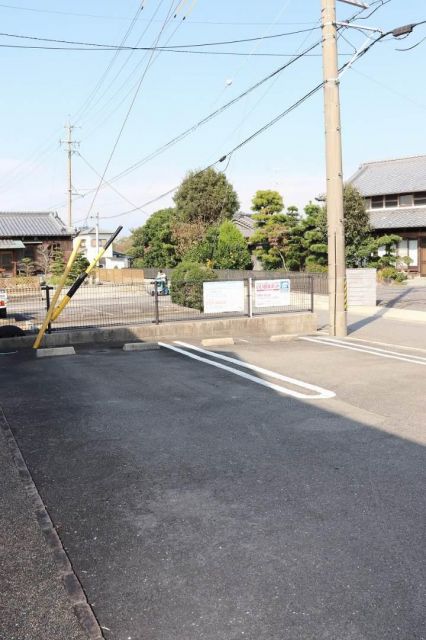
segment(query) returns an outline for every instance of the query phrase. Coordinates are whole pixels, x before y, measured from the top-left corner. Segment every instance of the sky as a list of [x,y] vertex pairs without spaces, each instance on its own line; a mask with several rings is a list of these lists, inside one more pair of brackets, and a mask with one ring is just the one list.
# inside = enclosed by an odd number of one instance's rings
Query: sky
[[[67,123],[74,124],[73,137],[79,144],[73,157],[73,226],[93,223],[98,212],[103,230],[112,230],[121,223],[125,233],[143,223],[153,211],[173,205],[172,194],[155,200],[178,185],[189,171],[204,168],[222,157],[322,81],[321,50],[319,46],[179,142],[118,180],[114,178],[293,58],[290,57],[320,41],[320,0],[144,0],[142,11],[140,0],[8,0],[0,2],[2,79],[0,173],[0,211],[53,210],[67,221],[67,157],[64,144]],[[347,180],[363,162],[426,153],[426,84],[423,80],[426,54],[426,23],[402,40],[387,38],[373,47],[342,76],[340,87],[344,176]],[[287,205],[303,206],[325,190],[323,95],[319,92],[215,167],[224,171],[238,194],[242,211],[249,212],[252,198],[257,189],[277,189]],[[426,20],[425,0],[389,0],[366,20],[367,10],[354,22],[386,31],[405,24]],[[184,45],[184,52],[81,50],[10,48],[3,45],[52,47],[65,45],[13,37],[19,35],[87,43],[119,45],[127,34],[126,45],[143,47]],[[365,42],[368,33],[348,28],[337,41],[341,65]],[[336,2],[339,22],[351,17],[356,10],[340,1]],[[261,37],[249,42],[203,47],[185,46]],[[96,193],[103,172],[108,182]],[[405,53],[397,50],[421,43]]]

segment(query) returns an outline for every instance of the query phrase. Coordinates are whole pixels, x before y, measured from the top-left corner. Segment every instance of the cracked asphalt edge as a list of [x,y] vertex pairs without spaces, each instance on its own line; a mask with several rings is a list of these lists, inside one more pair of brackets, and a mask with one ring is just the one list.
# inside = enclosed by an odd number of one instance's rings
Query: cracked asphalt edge
[[90,640],[105,640],[100,625],[88,600],[81,584],[73,569],[70,559],[64,547],[31,475],[4,411],[0,404],[0,425],[5,437],[12,458],[24,487],[25,491],[29,498],[37,520],[48,546],[52,553],[55,565],[62,579],[63,584],[72,606],[75,615],[80,625]]

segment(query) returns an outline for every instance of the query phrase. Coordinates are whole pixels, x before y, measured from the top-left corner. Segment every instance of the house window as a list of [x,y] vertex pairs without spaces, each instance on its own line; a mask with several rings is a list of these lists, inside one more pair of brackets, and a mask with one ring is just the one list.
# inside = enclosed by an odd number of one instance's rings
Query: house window
[[365,206],[367,210],[371,209],[371,199],[369,198],[364,198]]
[[426,192],[419,192],[414,194],[414,205],[426,205]]
[[404,239],[398,244],[397,253],[398,256],[403,257],[408,256],[411,260],[410,266],[418,266],[418,239]]
[[413,198],[412,194],[404,194],[399,196],[399,206],[403,207],[406,206],[412,206],[413,204]]
[[12,252],[0,252],[0,269],[3,269],[8,271],[12,270],[12,259],[13,257]]
[[[91,239],[91,246],[96,248],[97,246],[96,239]],[[101,247],[105,245],[105,240],[101,239],[99,239],[99,247]]]
[[371,207],[372,209],[383,208],[383,196],[373,196],[371,199]]
[[385,198],[385,207],[397,207],[398,205],[398,196],[396,195],[386,195]]
[[80,244],[80,248],[82,249],[86,249],[86,239],[82,239]]

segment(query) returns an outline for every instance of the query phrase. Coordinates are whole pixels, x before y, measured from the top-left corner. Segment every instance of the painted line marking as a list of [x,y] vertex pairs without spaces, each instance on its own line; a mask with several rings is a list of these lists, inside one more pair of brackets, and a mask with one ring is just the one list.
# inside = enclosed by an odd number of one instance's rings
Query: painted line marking
[[[382,349],[380,348],[361,345],[353,345],[359,348],[365,350],[367,349],[371,351],[378,352],[400,356],[405,357],[411,359],[422,361],[426,363],[426,357],[414,355],[406,354],[389,350]],[[347,341],[329,337],[330,338],[320,338],[320,339],[331,343],[335,343],[343,345],[349,344]]]
[[285,376],[275,372],[219,354],[215,352],[205,350],[183,342],[175,341],[176,344],[207,355],[222,360],[237,364],[239,367],[246,368],[271,378],[279,380],[315,392],[315,395],[309,395],[266,381],[234,368],[187,351],[171,345],[159,342],[158,344],[162,347],[170,349],[188,357],[232,373],[239,376],[283,394],[289,395],[296,398],[305,400],[328,399],[335,397],[335,393],[327,389]]
[[418,351],[426,354],[426,349],[415,347],[390,343],[383,342],[363,339],[352,337],[348,337],[348,340],[360,342],[368,344],[373,344],[385,346],[407,350]]
[[426,365],[426,358],[422,358],[419,356],[408,356],[405,354],[377,349],[372,347],[368,348],[361,345],[357,346],[336,340],[332,339],[301,337],[300,340],[311,342],[328,346],[334,346],[336,347],[373,355],[385,358],[393,359],[414,364]]

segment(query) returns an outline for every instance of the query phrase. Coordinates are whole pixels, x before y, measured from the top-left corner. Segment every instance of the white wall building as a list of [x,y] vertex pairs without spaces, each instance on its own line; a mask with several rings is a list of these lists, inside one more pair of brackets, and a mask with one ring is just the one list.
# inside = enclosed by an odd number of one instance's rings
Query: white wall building
[[[73,240],[74,247],[79,237],[81,239],[80,250],[90,262],[95,258],[99,251],[106,243],[112,233],[111,231],[105,231],[99,230],[98,237],[98,245],[97,247],[96,227],[81,229]],[[112,244],[107,250],[99,262],[100,267],[111,269],[118,268],[127,268],[131,265],[129,259],[125,254],[115,251]]]

